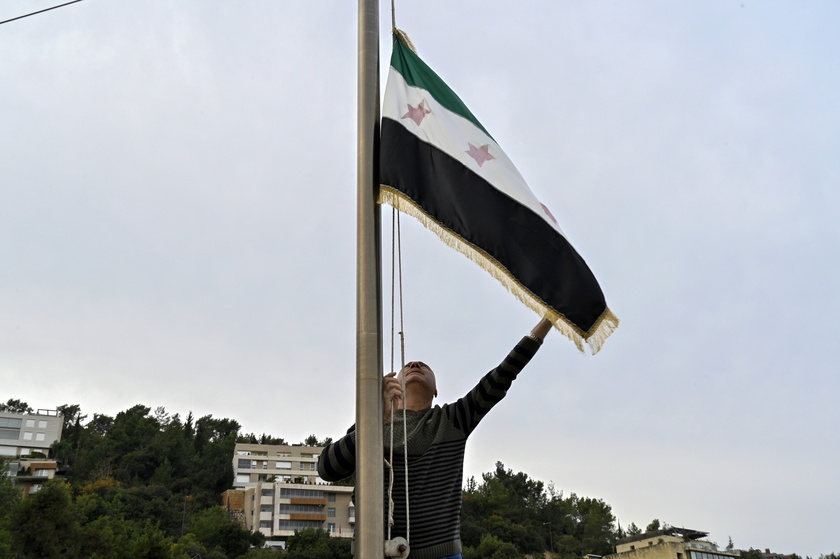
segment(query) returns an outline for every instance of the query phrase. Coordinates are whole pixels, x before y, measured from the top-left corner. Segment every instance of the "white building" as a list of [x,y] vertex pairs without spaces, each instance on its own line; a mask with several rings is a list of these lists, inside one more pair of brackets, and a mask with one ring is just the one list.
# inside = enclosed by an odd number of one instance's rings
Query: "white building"
[[0,456],[16,458],[41,454],[46,458],[49,454],[49,449],[53,443],[60,440],[63,424],[63,417],[59,412],[52,410],[39,409],[36,413],[24,414],[4,411],[0,412]]
[[352,537],[355,524],[355,510],[352,500],[353,486],[327,484],[317,476],[317,460],[323,448],[298,445],[269,445],[236,443],[233,461],[235,475],[234,488],[224,495],[224,505],[235,514],[249,530],[262,532],[267,538],[285,538],[294,534],[295,530],[302,530],[307,528],[322,529],[337,537]]
[[237,489],[243,489],[249,484],[268,481],[276,481],[314,484],[324,482],[318,478],[317,469],[318,456],[324,448],[302,445],[277,445],[236,443],[233,461],[235,476],[233,487]]
[[57,462],[48,459],[51,445],[60,440],[63,426],[63,416],[55,410],[40,409],[34,413],[20,413],[0,411],[0,456],[11,458],[7,472],[0,472],[12,476],[17,486],[26,494],[37,492],[45,481],[53,478],[57,469]]

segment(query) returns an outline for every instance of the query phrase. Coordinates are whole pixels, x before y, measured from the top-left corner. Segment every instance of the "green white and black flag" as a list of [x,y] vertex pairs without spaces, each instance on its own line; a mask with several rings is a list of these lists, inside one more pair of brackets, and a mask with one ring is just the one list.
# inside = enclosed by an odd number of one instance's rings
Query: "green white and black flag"
[[618,324],[618,318],[609,310],[597,281],[587,265],[566,238],[551,212],[533,194],[515,167],[495,141],[452,90],[395,34],[391,64],[382,111],[380,161],[380,200],[416,218],[449,245],[468,256],[500,281],[525,304],[547,318],[583,351],[585,342],[595,354]]

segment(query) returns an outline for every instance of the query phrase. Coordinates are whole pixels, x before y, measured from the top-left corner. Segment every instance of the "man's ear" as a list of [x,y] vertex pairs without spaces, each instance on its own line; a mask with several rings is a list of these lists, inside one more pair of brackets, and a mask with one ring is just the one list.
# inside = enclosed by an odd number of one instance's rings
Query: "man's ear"
[[437,389],[436,391],[435,389],[434,396],[435,397],[439,396],[438,395]]

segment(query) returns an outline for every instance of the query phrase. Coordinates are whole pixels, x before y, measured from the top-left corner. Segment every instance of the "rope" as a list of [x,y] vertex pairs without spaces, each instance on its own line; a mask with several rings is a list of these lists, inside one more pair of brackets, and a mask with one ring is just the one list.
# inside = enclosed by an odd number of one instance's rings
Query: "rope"
[[[404,466],[406,522],[406,541],[410,542],[409,486],[408,467],[408,439],[407,434],[406,405],[405,374],[402,379],[403,407],[403,434],[404,456]],[[396,225],[397,233],[399,280],[400,324],[401,356],[401,368],[405,367],[405,343],[403,295],[402,270],[401,247],[401,236],[400,221],[397,213]]]
[[[400,371],[405,367],[405,344],[401,246],[401,237],[400,222],[397,210],[392,207],[391,288],[391,370],[394,371],[395,312],[396,306],[395,301],[396,285],[399,284],[400,329],[398,333],[400,337],[400,350],[401,364]],[[390,434],[389,457],[385,462],[389,471],[388,499],[389,503],[388,516],[388,530],[387,539],[391,541],[391,530],[394,524],[394,506],[393,493],[394,477],[393,462],[395,409],[394,402],[390,401]],[[405,380],[404,375],[401,379],[403,422],[403,440],[406,519],[406,541],[410,541],[408,461],[408,446]],[[394,277],[398,269],[398,277]]]

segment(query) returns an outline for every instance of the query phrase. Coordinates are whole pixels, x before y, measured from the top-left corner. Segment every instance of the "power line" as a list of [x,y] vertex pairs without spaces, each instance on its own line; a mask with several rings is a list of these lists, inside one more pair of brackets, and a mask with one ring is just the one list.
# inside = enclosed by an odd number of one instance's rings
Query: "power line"
[[0,22],[0,24],[4,24],[13,21],[55,9],[82,1],[83,0],[73,0],[66,3],[41,10],[31,13],[13,18]]

